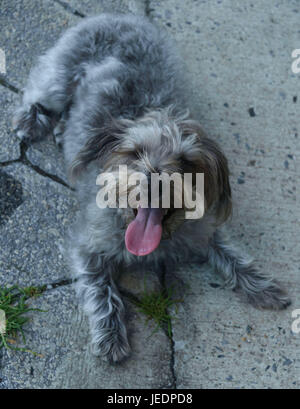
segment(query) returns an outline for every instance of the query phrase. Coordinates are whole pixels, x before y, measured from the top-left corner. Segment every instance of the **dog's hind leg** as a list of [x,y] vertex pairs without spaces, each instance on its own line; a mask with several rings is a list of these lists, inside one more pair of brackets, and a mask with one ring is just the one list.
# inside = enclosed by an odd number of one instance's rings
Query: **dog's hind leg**
[[71,254],[72,266],[75,270],[77,280],[76,283],[76,291],[84,310],[88,317],[92,339],[92,350],[95,355],[99,355],[111,362],[119,362],[128,356],[130,352],[130,348],[127,337],[127,332],[124,320],[125,310],[124,306],[109,270],[113,269],[111,263],[104,266],[102,256],[98,254],[89,254],[81,252],[77,249],[73,250]]
[[287,295],[276,281],[270,277],[259,272],[251,259],[246,256],[242,256],[239,252],[225,237],[220,231],[216,231],[210,243],[208,254],[209,263],[213,266],[216,271],[222,275],[225,280],[225,285],[230,288],[239,292],[249,302],[254,306],[258,308],[273,309],[278,310],[286,308],[291,303]]

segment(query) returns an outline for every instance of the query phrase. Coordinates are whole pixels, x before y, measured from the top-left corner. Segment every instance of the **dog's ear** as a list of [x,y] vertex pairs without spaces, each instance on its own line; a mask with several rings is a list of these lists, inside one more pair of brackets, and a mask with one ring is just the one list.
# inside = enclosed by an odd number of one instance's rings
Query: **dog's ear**
[[225,222],[231,214],[232,210],[231,189],[229,179],[229,172],[227,160],[217,143],[208,138],[204,137],[201,138],[202,151],[200,154],[200,163],[203,169],[204,175],[204,186],[205,196],[207,199],[207,206],[215,205],[216,215],[220,222]]
[[194,164],[197,173],[204,173],[204,189],[206,208],[207,210],[213,205],[218,222],[223,222],[230,216],[232,211],[231,190],[229,179],[229,172],[227,159],[220,148],[217,143],[207,137],[198,123],[193,121],[184,121],[181,128],[182,133],[186,138],[186,159]]
[[88,138],[86,143],[76,156],[71,165],[69,169],[69,176],[71,180],[75,180],[81,173],[85,169],[88,164],[94,161],[98,161],[100,168],[104,164],[107,158],[112,151],[118,146],[121,136],[124,132],[125,125],[120,122],[112,121],[109,124],[97,129],[93,130],[92,135]]

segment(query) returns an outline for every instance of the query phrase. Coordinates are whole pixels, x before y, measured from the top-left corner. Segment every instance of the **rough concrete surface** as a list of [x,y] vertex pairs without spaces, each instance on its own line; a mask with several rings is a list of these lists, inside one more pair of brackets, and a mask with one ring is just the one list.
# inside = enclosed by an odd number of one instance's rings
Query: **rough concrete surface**
[[0,162],[2,163],[6,161],[15,159],[19,158],[20,154],[20,150],[18,141],[17,136],[13,134],[11,124],[11,113],[10,109],[18,100],[15,94],[5,88],[1,87],[0,102],[2,109],[0,120],[0,143],[1,147],[0,154]]
[[[300,74],[293,74],[291,52],[300,45],[299,17],[300,5],[297,0],[264,0],[260,1],[210,0],[163,1],[153,0],[64,0],[2,0],[0,12],[0,47],[5,51],[7,74],[0,77],[0,100],[2,109],[0,120],[0,286],[16,284],[24,286],[46,284],[48,289],[30,304],[48,312],[30,312],[31,319],[25,330],[28,346],[41,355],[1,350],[0,355],[0,388],[267,388],[300,388],[300,335],[292,332],[292,310],[300,308],[299,293],[300,289],[299,198],[299,126],[298,122]],[[260,268],[282,281],[289,292],[293,303],[285,312],[258,311],[247,305],[231,291],[222,289],[220,279],[206,266],[191,265],[175,273],[187,285],[184,300],[172,322],[172,340],[161,330],[152,335],[153,327],[146,325],[144,318],[127,296],[142,294],[144,278],[131,272],[122,278],[121,288],[124,293],[128,311],[130,339],[133,351],[131,358],[119,366],[111,366],[92,356],[88,346],[89,338],[86,320],[77,304],[62,251],[64,239],[76,209],[76,203],[68,186],[61,154],[50,138],[30,147],[20,144],[11,129],[10,120],[11,110],[21,96],[16,93],[24,86],[29,71],[37,56],[53,45],[63,30],[79,21],[85,16],[109,11],[115,11],[145,14],[173,36],[186,63],[191,113],[201,122],[207,133],[221,144],[229,160],[234,203],[234,214],[229,226],[233,238],[242,248],[255,257]],[[155,277],[147,277],[149,288],[158,288],[159,284]]]
[[163,388],[172,385],[172,377],[169,364],[171,353],[167,337],[161,332],[151,335],[154,328],[150,326],[145,326],[144,319],[130,304],[126,305],[129,323],[129,329],[131,336],[132,356],[124,363],[113,366],[94,357],[91,353],[89,347],[89,337],[87,320],[81,311],[78,311],[76,300],[71,286],[64,286],[48,291],[46,295],[37,299],[30,305],[34,308],[40,308],[48,312],[32,314],[32,322],[26,333],[27,342],[31,349],[40,355],[36,357],[31,354],[8,352],[7,357],[3,360],[5,364],[3,382],[10,387],[15,388],[133,388]]

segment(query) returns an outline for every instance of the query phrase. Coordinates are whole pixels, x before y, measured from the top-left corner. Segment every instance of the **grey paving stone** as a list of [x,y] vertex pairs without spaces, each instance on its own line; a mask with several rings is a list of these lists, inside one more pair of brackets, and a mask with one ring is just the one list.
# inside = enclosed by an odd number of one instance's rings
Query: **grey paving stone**
[[[297,355],[300,337],[292,334],[290,328],[292,322],[291,310],[299,308],[299,293],[300,289],[298,223],[300,215],[296,192],[299,188],[299,170],[294,160],[299,156],[298,89],[300,77],[291,71],[291,52],[299,45],[299,33],[296,28],[300,9],[296,1],[274,3],[270,0],[258,3],[247,1],[238,4],[232,1],[192,1],[178,2],[171,0],[161,1],[151,0],[152,18],[173,35],[186,62],[191,112],[202,124],[207,133],[219,141],[229,159],[234,205],[234,214],[230,225],[233,239],[244,249],[255,257],[262,271],[272,274],[284,283],[291,296],[294,305],[286,311],[278,313],[257,311],[241,304],[232,295],[223,293],[206,285],[202,291],[202,277],[187,269],[184,273],[191,286],[191,294],[185,298],[185,306],[179,319],[174,324],[174,337],[177,348],[174,356],[178,387],[280,387],[299,387],[299,361]],[[255,328],[255,338],[248,343],[241,340],[248,324]],[[292,364],[284,366],[284,356],[291,360]]]
[[65,3],[69,5],[74,9],[86,15],[87,16],[99,14],[105,12],[129,13],[140,14],[145,14],[146,2],[145,0],[66,0]]
[[46,292],[32,302],[30,306],[47,310],[47,312],[30,312],[32,319],[27,325],[25,333],[28,348],[42,355],[36,356],[29,353],[10,351],[5,351],[3,355],[1,372],[2,384],[3,388],[94,388],[101,389],[106,388],[113,389],[136,388],[158,388],[171,386],[172,378],[169,365],[170,357],[169,339],[160,331],[152,335],[153,327],[144,325],[144,319],[131,304],[127,303],[128,319],[128,325],[132,350],[132,356],[122,364],[116,365],[110,365],[91,355],[89,347],[89,337],[87,320],[77,306],[74,292],[72,286],[64,286]]
[[12,92],[5,88],[0,85],[0,103],[2,112],[0,118],[0,162],[3,162],[16,159],[20,156],[19,142],[12,130],[11,121],[11,109],[15,104],[17,100],[17,96]]
[[[299,380],[300,362],[298,354],[300,343],[300,336],[291,332],[292,320],[291,309],[279,312],[269,311],[259,311],[241,301],[234,292],[218,287],[219,282],[212,271],[205,266],[181,270],[181,277],[190,285],[184,301],[180,306],[177,318],[173,324],[173,335],[175,355],[175,361],[174,365],[178,388],[248,388],[252,389],[261,388],[300,388]],[[292,297],[296,300],[300,289],[299,282],[295,279],[294,286],[290,291]]]
[[60,34],[70,26],[78,22],[80,18],[72,14],[67,12],[59,5],[51,0],[31,0],[19,1],[1,0],[0,28],[0,44],[6,55],[6,76],[9,81],[18,87],[22,87],[25,85],[29,71],[39,55],[43,53],[54,44]]
[[4,203],[11,199],[11,191],[16,183],[18,195],[15,199],[16,203],[8,204],[7,216],[0,227],[0,245],[1,249],[0,260],[0,285],[16,284],[21,285],[31,285],[44,284],[62,279],[69,275],[68,269],[65,264],[60,248],[63,243],[64,237],[73,218],[76,204],[73,194],[70,190],[46,177],[41,176],[23,164],[15,163],[1,169],[3,181],[8,179],[8,185],[5,192],[3,186],[0,192]]
[[67,175],[67,170],[65,166],[63,153],[61,148],[60,148],[55,144],[52,133],[45,138],[29,146],[26,152],[26,156],[32,164],[37,166],[41,169],[50,174],[58,177],[67,184],[70,184]]
[[5,172],[0,168],[0,225],[6,224],[10,217],[18,206],[20,206],[23,202],[23,191],[21,183]]

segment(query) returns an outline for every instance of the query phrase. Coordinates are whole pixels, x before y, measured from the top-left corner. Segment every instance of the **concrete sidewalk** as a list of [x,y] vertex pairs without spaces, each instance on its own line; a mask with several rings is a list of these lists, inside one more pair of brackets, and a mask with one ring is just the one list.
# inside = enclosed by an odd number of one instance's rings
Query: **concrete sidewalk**
[[[2,0],[0,12],[0,48],[5,51],[7,73],[0,77],[0,100],[2,109],[0,120],[0,285],[46,285],[46,291],[29,305],[48,311],[44,313],[32,312],[25,333],[28,347],[42,355],[0,350],[0,388],[300,388],[300,335],[292,332],[292,310],[300,308],[300,289],[299,198],[299,132],[300,74],[293,74],[291,52],[300,47],[299,15],[300,7],[298,0],[259,1],[211,0],[123,0]],[[54,145],[51,137],[30,147],[21,145],[11,130],[11,111],[38,55],[52,46],[63,31],[83,18],[104,11],[132,12],[146,15],[173,35],[186,64],[189,79],[191,110],[209,134],[221,144],[229,160],[235,209],[230,226],[233,238],[244,249],[256,258],[261,269],[272,274],[286,285],[293,303],[285,312],[258,311],[245,304],[231,291],[220,289],[220,279],[205,266],[192,265],[175,273],[189,288],[172,324],[172,340],[161,330],[150,336],[155,326],[145,325],[145,318],[125,296],[133,355],[121,365],[111,366],[90,355],[87,321],[77,304],[67,267],[60,251],[64,236],[74,217],[77,204],[67,183],[61,154]],[[128,273],[121,283],[124,292],[139,295],[143,290],[143,277]],[[159,288],[159,281],[155,276],[148,278],[148,287]]]

